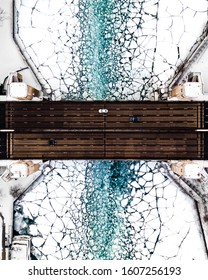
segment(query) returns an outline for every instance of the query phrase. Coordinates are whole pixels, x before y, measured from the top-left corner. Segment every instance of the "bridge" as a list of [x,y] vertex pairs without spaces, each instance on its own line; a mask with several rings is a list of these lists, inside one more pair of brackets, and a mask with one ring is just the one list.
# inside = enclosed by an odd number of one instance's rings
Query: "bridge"
[[160,160],[175,159],[187,159],[204,160],[208,158],[207,139],[208,123],[207,118],[208,102],[184,101],[179,102],[137,101],[52,101],[34,102],[1,102],[0,107],[0,113],[1,117],[0,126],[0,159],[41,159],[45,160],[52,159],[156,159]]

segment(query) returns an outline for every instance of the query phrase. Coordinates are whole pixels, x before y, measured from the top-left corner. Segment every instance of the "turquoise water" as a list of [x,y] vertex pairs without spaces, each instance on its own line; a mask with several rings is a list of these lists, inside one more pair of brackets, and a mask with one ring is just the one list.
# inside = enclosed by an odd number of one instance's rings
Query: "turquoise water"
[[[81,97],[83,97],[86,91],[90,97],[97,100],[110,99],[110,100],[118,98],[122,99],[126,97],[120,93],[123,91],[122,84],[127,82],[131,85],[131,79],[125,68],[122,57],[125,52],[125,41],[127,33],[127,23],[130,17],[130,1],[126,1],[108,0],[104,1],[100,0],[79,0],[79,11],[77,15],[80,22],[80,29],[81,33],[79,54],[80,58],[80,74],[79,85]],[[121,40],[121,33],[119,36],[119,31],[122,32],[123,36]]]
[[131,201],[130,198],[125,207],[122,207],[121,202],[125,196],[129,197],[132,189],[128,187],[129,181],[131,180],[130,169],[131,162],[101,161],[97,161],[95,162],[89,162],[86,171],[85,184],[85,188],[81,198],[82,203],[85,204],[83,216],[83,229],[86,229],[86,243],[85,256],[87,260],[91,256],[96,259],[114,259],[116,255],[118,259],[131,259],[135,258],[135,254],[134,245],[132,239],[133,237],[131,224],[129,222],[126,213],[128,205]]

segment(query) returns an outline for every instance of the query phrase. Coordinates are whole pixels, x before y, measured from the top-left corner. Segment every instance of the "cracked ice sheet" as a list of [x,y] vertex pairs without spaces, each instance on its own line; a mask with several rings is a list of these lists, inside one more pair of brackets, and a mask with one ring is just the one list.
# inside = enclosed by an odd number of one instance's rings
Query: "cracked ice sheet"
[[208,4],[207,0],[176,0],[172,1],[160,0],[109,0],[105,1],[99,0],[64,0],[60,1],[52,0],[15,0],[15,38],[29,64],[36,74],[44,90],[54,99],[91,99],[95,100],[136,99],[148,99],[157,88],[166,86],[179,65],[183,63],[193,46],[199,38],[207,22],[207,12]]
[[206,259],[206,253],[198,216],[194,201],[179,188],[174,185],[157,170],[157,162],[139,161],[49,161],[45,166],[41,180],[33,185],[30,190],[15,203],[15,234],[28,234],[32,236],[32,257],[39,259],[135,259],[152,259],[156,260],[173,259]]

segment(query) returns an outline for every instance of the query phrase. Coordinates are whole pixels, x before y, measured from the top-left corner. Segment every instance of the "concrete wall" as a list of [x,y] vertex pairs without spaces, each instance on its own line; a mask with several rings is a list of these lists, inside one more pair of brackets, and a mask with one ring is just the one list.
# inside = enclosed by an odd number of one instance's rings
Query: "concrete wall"
[[[10,73],[15,71],[21,68],[27,67],[28,66],[21,54],[18,48],[13,39],[13,1],[11,0],[0,0],[0,8],[5,10],[6,15],[6,19],[2,22],[0,22],[0,46],[1,44],[0,53],[0,83],[3,83],[4,78]],[[24,81],[28,84],[37,88],[41,88],[38,82],[30,69],[29,70],[25,70],[22,72]]]
[[208,78],[207,80],[208,74],[208,62],[207,64],[208,58],[208,48],[206,48],[199,58],[195,61],[189,70],[189,72],[201,72],[203,84],[204,95],[208,96]]

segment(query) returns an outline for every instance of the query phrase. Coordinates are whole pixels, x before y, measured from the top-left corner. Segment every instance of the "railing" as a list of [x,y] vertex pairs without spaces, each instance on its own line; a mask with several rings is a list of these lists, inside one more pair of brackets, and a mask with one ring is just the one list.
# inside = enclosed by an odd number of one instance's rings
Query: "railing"
[[4,218],[1,212],[0,213],[0,217],[2,221],[2,237],[1,235],[2,243],[2,250],[1,255],[2,255],[1,259],[4,260],[6,260],[6,255],[5,240],[5,227]]

